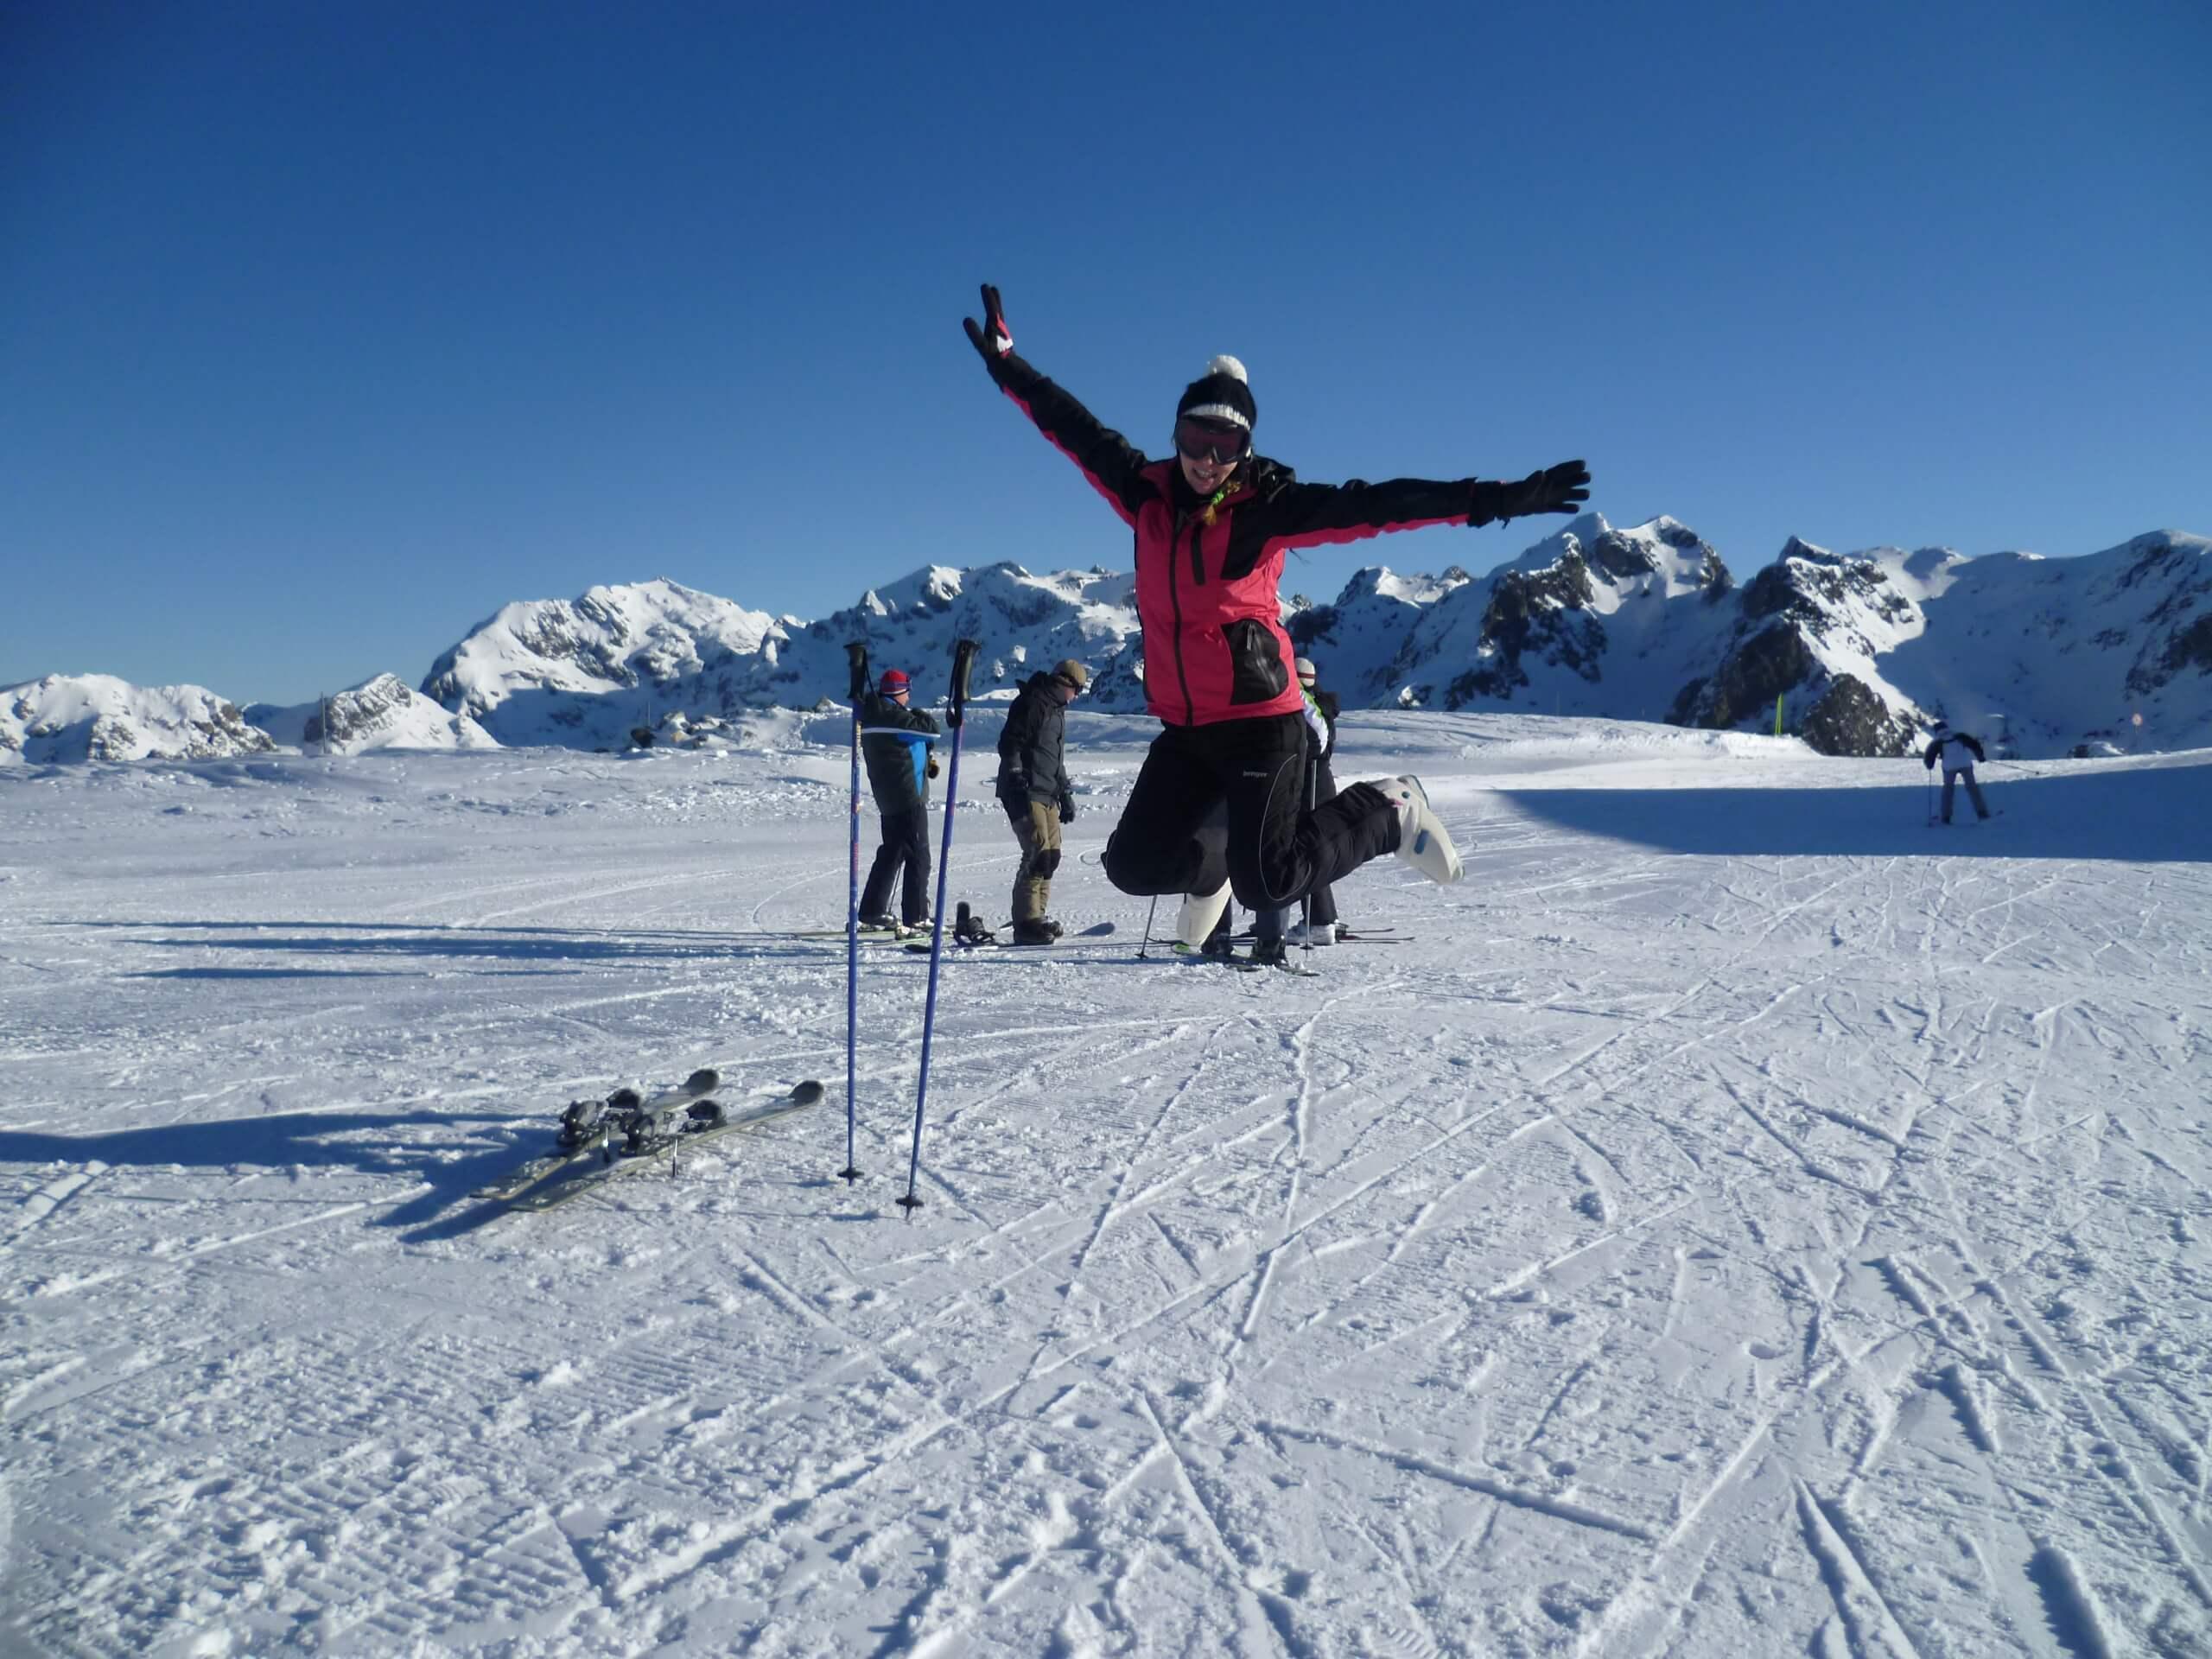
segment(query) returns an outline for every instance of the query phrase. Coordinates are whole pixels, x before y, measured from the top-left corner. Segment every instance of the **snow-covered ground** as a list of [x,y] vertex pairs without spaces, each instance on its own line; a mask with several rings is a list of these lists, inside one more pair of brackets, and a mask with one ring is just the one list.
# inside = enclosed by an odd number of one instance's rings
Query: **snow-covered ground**
[[[404,753],[0,771],[0,1650],[55,1656],[709,1654],[2073,1656],[2212,1652],[2212,754],[1990,768],[1994,820],[1933,830],[1914,762],[1819,760],[1791,742],[1592,722],[1370,714],[1348,720],[1340,778],[1416,768],[1467,853],[1465,885],[1438,890],[1386,861],[1341,886],[1343,914],[1406,939],[1316,952],[1313,980],[1136,960],[1147,907],[1108,888],[1096,862],[1148,733],[1142,721],[1071,720],[1081,806],[1053,909],[1115,935],[1058,952],[948,957],[943,969],[917,1219],[900,1218],[927,961],[872,950],[860,987],[858,1186],[844,1185],[845,947],[786,931],[839,925],[846,899],[845,751],[802,741],[741,753]],[[563,1102],[717,1064],[746,1096],[820,1077],[824,1104],[547,1216],[486,1215],[467,1195],[539,1149]],[[980,720],[964,764],[951,892],[1002,918],[1013,860]]]

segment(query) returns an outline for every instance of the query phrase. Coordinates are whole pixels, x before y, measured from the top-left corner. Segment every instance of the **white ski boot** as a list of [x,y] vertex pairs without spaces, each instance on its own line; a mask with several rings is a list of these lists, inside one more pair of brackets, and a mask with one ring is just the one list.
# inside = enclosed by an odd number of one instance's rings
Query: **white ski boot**
[[1405,775],[1379,782],[1376,785],[1397,809],[1402,837],[1396,855],[1428,879],[1444,886],[1459,882],[1465,873],[1462,861],[1444,826],[1431,808],[1422,785],[1415,776]]
[[1225,879],[1211,894],[1185,894],[1179,912],[1175,935],[1177,942],[1195,952],[1202,948],[1228,905],[1230,895],[1230,886]]

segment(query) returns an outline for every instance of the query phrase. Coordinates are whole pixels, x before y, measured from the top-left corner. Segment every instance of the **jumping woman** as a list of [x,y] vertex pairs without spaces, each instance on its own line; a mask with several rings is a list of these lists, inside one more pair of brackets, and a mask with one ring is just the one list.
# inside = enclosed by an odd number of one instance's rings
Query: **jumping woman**
[[[1166,728],[1151,746],[1103,860],[1109,880],[1127,894],[1213,893],[1226,878],[1238,902],[1256,911],[1282,906],[1391,851],[1440,884],[1460,880],[1462,860],[1413,776],[1355,784],[1311,812],[1305,802],[1303,694],[1294,671],[1297,653],[1279,620],[1278,586],[1287,551],[1434,524],[1484,525],[1531,514],[1575,512],[1588,496],[1589,473],[1579,459],[1511,481],[1400,480],[1336,486],[1298,482],[1290,469],[1251,450],[1256,406],[1242,363],[1217,356],[1176,403],[1173,459],[1151,461],[1014,353],[997,289],[982,286],[983,321],[963,323],[994,381],[1132,528],[1147,707]],[[1226,802],[1226,835],[1204,832],[1210,812]]]

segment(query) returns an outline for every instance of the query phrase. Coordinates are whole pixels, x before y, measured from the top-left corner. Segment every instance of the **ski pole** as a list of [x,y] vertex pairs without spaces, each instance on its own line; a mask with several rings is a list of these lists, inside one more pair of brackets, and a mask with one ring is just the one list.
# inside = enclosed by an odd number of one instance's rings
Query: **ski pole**
[[979,641],[963,639],[956,643],[948,721],[952,735],[944,804],[944,818],[931,923],[931,938],[908,1189],[897,1201],[911,1222],[913,1211],[923,1204],[916,1191],[935,1011],[942,957],[943,922],[957,798],[957,781],[968,683],[974,659],[980,651]]
[[1935,779],[1933,770],[1929,768],[1927,779],[1928,786],[1927,820],[1929,823],[1933,824],[1936,817],[1935,804]]
[[[1311,954],[1313,944],[1313,903],[1311,880],[1302,901],[1304,933],[1302,965],[1310,971],[1313,966]],[[1318,761],[1309,753],[1306,772],[1306,809],[1309,822],[1316,808],[1318,791]]]
[[851,1185],[859,1176],[855,1154],[858,944],[858,907],[860,898],[860,785],[861,708],[869,683],[868,654],[865,641],[855,641],[847,645],[852,714],[848,939],[848,1160],[839,1175]]
[[1147,921],[1138,956],[1140,960],[1145,959],[1151,937],[1150,931],[1156,912],[1158,895],[1154,895],[1148,906]]

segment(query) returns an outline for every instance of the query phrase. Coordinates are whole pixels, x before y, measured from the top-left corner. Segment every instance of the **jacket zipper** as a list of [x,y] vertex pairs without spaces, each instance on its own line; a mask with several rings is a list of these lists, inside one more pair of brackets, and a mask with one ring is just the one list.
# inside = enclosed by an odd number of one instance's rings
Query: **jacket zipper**
[[[1188,682],[1187,671],[1182,648],[1182,615],[1178,575],[1175,559],[1175,544],[1180,535],[1184,515],[1179,511],[1173,515],[1167,553],[1167,563],[1170,584],[1171,609],[1173,620],[1173,652],[1178,677],[1185,706],[1185,725],[1195,724],[1195,709]],[[1198,572],[1197,580],[1203,584],[1203,569]]]

